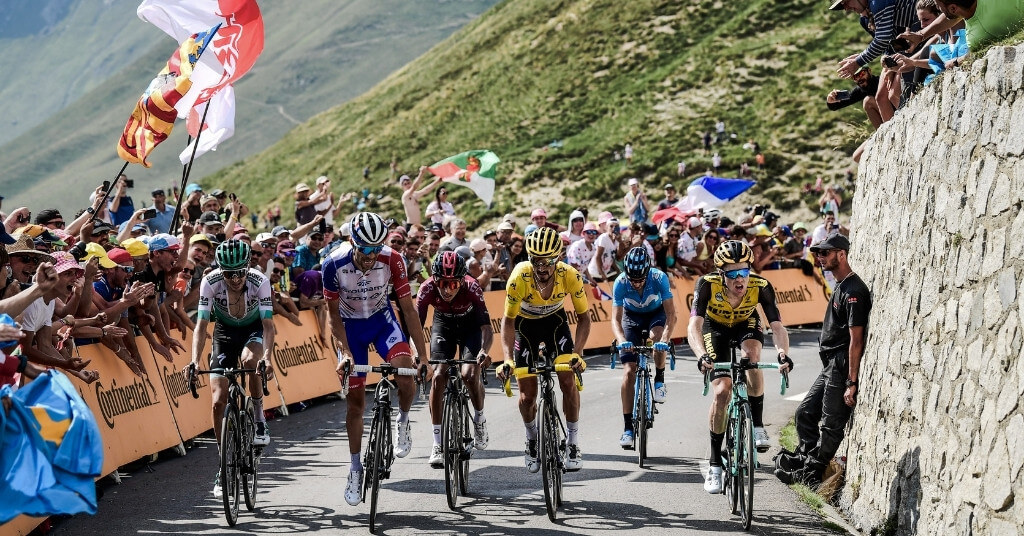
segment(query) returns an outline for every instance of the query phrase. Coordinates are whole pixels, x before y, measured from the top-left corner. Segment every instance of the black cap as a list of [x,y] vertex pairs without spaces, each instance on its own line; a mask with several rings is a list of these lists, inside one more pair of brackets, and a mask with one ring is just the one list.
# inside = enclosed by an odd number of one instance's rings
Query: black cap
[[844,0],[834,0],[830,5],[829,9],[832,10],[843,10],[844,8],[843,6]]
[[815,244],[810,247],[810,251],[813,253],[832,250],[838,250],[849,251],[850,247],[850,243],[847,237],[837,232],[828,236],[824,239]]
[[94,220],[93,230],[91,234],[94,235],[99,234],[103,232],[108,232],[114,230],[114,227],[107,223],[100,220]]
[[198,220],[200,224],[204,224],[223,223],[220,219],[217,213],[213,211],[207,211],[202,214]]
[[225,195],[226,195],[225,191],[221,189],[215,189],[211,191],[210,190],[209,194],[215,197],[221,197]]
[[664,185],[663,189],[667,190],[670,189],[675,190],[674,184],[668,183]]
[[154,196],[161,195],[166,195],[164,190],[162,189],[155,189],[151,192],[151,196],[156,197]]
[[37,213],[34,219],[34,223],[40,225],[44,225],[48,222],[54,219],[62,217],[58,209],[52,208],[42,210]]

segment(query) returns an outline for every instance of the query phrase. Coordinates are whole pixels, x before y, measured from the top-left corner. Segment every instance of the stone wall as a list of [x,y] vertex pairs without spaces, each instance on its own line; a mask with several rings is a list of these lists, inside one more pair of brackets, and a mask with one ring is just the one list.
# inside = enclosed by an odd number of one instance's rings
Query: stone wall
[[967,69],[947,73],[874,134],[860,168],[854,207],[851,264],[872,289],[875,302],[861,375],[859,401],[847,441],[849,462],[841,506],[856,526],[865,532],[934,535],[1016,535],[1024,533],[1024,403],[1024,358],[1021,354],[1024,317],[1024,216],[1021,210],[1024,174],[1024,46],[994,48]]

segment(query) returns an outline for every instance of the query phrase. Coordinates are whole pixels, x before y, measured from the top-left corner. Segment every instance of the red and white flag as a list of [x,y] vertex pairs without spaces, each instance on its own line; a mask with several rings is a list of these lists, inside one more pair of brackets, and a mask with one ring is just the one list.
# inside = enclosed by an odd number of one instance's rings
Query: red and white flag
[[[194,138],[198,135],[201,120],[207,100],[210,105],[199,146],[196,150],[196,156],[215,149],[219,143],[233,134],[235,105],[233,91],[224,92],[251,68],[262,51],[264,43],[264,33],[262,17],[256,0],[143,0],[136,11],[140,18],[155,25],[180,43],[193,34],[218,24],[222,25],[207,52],[196,65],[192,75],[193,88],[175,106],[179,118],[187,118],[189,134]],[[193,141],[178,157],[184,165],[191,158]]]

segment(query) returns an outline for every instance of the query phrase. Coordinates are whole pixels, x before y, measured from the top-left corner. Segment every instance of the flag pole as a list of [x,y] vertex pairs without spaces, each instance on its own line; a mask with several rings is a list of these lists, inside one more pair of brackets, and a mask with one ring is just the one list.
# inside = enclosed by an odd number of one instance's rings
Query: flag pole
[[124,172],[129,164],[129,162],[125,160],[124,164],[120,170],[115,176],[114,180],[110,182],[109,187],[103,192],[100,205],[99,206],[105,208],[107,199],[108,199],[110,194],[116,186],[117,180]]
[[181,202],[185,194],[185,188],[196,154],[199,142],[207,114],[210,104],[210,100],[206,100],[204,110],[195,139],[191,155],[188,163],[183,165],[183,172],[177,202],[170,229],[170,234],[175,235],[181,214],[182,204]]

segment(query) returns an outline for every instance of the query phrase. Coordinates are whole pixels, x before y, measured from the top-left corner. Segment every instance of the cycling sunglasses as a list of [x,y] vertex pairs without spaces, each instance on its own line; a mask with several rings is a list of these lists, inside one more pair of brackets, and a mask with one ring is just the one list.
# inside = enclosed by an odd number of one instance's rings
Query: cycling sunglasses
[[531,264],[536,267],[543,267],[554,266],[558,261],[558,257],[548,257],[544,258],[540,257],[531,257],[530,260]]
[[736,279],[742,277],[749,277],[750,273],[750,268],[745,268],[743,269],[739,269],[727,271],[722,272],[723,276],[728,279]]
[[235,270],[233,271],[224,271],[223,274],[226,279],[230,279],[235,280],[244,278],[247,274],[249,270]]
[[382,244],[381,246],[357,246],[355,250],[365,256],[375,255],[381,252],[383,248]]
[[463,279],[440,279],[438,283],[439,288],[449,292],[453,292],[459,290],[463,283]]

